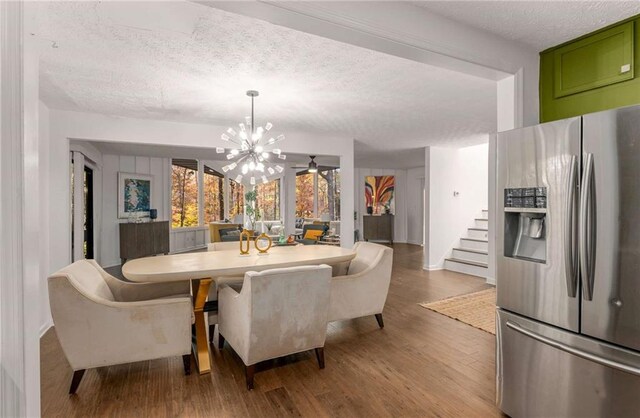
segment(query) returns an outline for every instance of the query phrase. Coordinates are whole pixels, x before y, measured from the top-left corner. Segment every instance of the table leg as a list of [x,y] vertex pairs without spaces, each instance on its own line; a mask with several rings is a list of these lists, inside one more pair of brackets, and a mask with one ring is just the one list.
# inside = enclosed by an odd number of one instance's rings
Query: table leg
[[211,372],[211,366],[209,346],[207,342],[205,318],[204,317],[204,307],[209,291],[212,279],[202,279],[198,280],[192,280],[192,288],[194,309],[195,325],[195,340],[194,355],[199,373],[202,375]]

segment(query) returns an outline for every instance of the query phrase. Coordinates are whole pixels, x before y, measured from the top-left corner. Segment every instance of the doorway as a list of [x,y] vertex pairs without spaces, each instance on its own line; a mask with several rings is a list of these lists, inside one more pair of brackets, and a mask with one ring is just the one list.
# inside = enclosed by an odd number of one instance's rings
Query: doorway
[[83,213],[84,219],[83,251],[85,259],[94,259],[94,206],[93,202],[94,190],[94,171],[90,167],[86,166],[84,168],[84,200],[85,204]]

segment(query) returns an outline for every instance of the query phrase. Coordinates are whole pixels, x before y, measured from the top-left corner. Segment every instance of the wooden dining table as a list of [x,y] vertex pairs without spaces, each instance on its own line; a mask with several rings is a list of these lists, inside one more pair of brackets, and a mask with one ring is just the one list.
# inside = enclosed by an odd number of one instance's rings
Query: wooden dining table
[[228,276],[240,276],[249,271],[259,271],[276,268],[325,264],[333,266],[350,261],[356,256],[353,250],[339,247],[318,245],[299,245],[295,246],[272,247],[266,255],[259,255],[253,247],[249,255],[241,255],[239,249],[233,250],[185,253],[142,258],[128,261],[123,266],[122,273],[128,280],[136,282],[160,282],[191,281],[195,323],[195,341],[194,354],[199,373],[203,374],[211,372],[211,364],[209,346],[206,334],[205,314],[204,309],[210,286],[213,278]]

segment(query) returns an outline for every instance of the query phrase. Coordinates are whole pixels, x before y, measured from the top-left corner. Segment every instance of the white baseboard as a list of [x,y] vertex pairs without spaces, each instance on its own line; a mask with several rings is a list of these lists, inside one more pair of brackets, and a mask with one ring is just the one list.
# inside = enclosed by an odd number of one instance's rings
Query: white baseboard
[[494,286],[496,285],[496,281],[495,278],[490,277],[486,277],[486,283]]
[[52,319],[48,319],[45,323],[40,326],[39,335],[39,336],[41,339],[44,335],[53,325]]
[[443,268],[442,266],[434,265],[432,266],[423,266],[423,270],[432,271],[443,270]]

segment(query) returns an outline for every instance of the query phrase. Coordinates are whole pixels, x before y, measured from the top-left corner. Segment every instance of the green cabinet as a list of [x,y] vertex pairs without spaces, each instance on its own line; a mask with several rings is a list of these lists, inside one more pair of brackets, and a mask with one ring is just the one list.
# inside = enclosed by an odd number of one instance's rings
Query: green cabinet
[[633,36],[634,22],[628,22],[564,46],[553,51],[554,61],[554,92],[556,98],[628,80],[633,78]]
[[540,122],[545,122],[618,107],[640,104],[640,77],[635,77],[635,70],[640,64],[640,16],[632,18],[575,40],[542,52],[540,56]]

